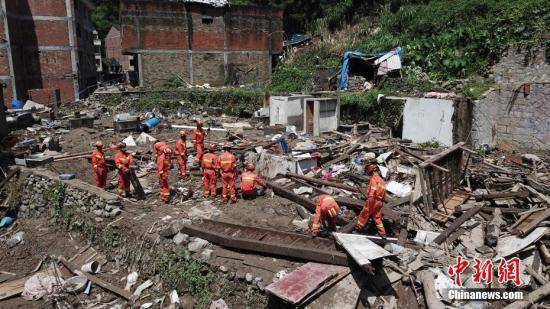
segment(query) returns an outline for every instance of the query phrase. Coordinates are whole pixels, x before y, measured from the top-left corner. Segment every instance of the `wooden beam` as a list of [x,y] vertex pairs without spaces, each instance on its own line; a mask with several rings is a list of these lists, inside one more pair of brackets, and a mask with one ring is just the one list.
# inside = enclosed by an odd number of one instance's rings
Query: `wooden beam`
[[522,300],[517,301],[512,303],[505,307],[503,308],[506,309],[521,309],[526,308],[535,303],[543,299],[549,295],[550,293],[550,283],[546,283],[546,284],[530,293]]
[[483,204],[472,208],[455,220],[447,229],[442,232],[435,238],[433,242],[439,245],[440,244],[444,242],[448,237],[464,223],[480,211],[484,206],[484,204]]
[[529,214],[518,226],[513,229],[512,233],[519,236],[523,237],[537,227],[542,221],[546,220],[546,218],[550,217],[550,208],[548,208],[543,211],[534,212]]
[[466,143],[462,142],[459,142],[461,143],[456,144],[449,148],[435,155],[434,155],[427,160],[420,164],[420,167],[424,168],[433,163],[437,162],[446,156],[458,150],[462,150],[461,147]]
[[84,272],[80,272],[78,268],[75,265],[63,258],[60,258],[60,262],[72,272],[76,275],[80,275],[81,274],[87,277],[92,283],[96,284],[101,287],[112,292],[117,295],[122,297],[127,300],[132,300],[132,295],[130,292],[117,287],[91,274]]
[[525,191],[520,191],[516,192],[498,192],[485,194],[481,194],[473,195],[475,197],[476,201],[480,201],[488,199],[509,198],[526,198],[530,196],[529,192]]
[[0,183],[0,189],[2,189],[15,175],[19,175],[21,169],[18,167],[11,169],[7,174],[5,179]]
[[314,213],[316,209],[316,203],[306,198],[296,194],[290,190],[289,190],[272,182],[267,181],[267,186],[273,190],[274,194],[283,197],[296,203],[303,206],[311,212]]
[[288,172],[286,174],[287,178],[288,177],[300,179],[308,182],[313,183],[320,185],[328,186],[345,190],[352,192],[359,192],[359,191],[356,187],[347,185],[345,184],[328,181],[323,180],[305,176],[294,173]]

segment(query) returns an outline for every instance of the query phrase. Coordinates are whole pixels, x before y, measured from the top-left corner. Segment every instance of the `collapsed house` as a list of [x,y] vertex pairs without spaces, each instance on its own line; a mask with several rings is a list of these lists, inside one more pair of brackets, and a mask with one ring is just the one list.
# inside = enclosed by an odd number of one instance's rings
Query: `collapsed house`
[[282,53],[283,47],[282,10],[272,8],[230,5],[223,1],[144,1],[122,0],[121,4],[122,40],[123,52],[134,57],[137,62],[134,70],[138,72],[140,86],[159,85],[170,79],[179,79],[191,85],[199,85],[208,84],[212,86],[237,85],[262,85],[270,78],[274,56]]

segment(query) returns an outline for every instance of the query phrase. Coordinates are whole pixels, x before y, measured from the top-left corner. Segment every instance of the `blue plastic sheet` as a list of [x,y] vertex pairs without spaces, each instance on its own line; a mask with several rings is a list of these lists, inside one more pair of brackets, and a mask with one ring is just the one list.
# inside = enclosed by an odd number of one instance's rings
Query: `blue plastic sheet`
[[339,89],[343,90],[347,90],[349,87],[349,83],[347,74],[349,67],[349,61],[351,57],[365,57],[366,55],[360,52],[356,51],[348,51],[344,53],[342,61],[342,67],[340,81],[339,85]]

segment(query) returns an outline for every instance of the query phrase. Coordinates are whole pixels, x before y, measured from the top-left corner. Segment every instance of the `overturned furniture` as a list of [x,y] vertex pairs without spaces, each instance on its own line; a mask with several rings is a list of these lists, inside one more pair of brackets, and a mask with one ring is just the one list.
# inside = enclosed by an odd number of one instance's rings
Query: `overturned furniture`
[[[455,199],[463,194],[456,190],[459,188],[462,176],[464,172],[464,166],[468,164],[469,158],[464,163],[463,156],[464,150],[471,152],[471,150],[464,148],[464,143],[459,143],[444,151],[433,156],[419,165],[418,168],[423,199],[426,215],[434,217],[434,215],[444,217],[450,215],[454,210],[448,203],[453,204]],[[462,203],[457,203],[457,206]]]

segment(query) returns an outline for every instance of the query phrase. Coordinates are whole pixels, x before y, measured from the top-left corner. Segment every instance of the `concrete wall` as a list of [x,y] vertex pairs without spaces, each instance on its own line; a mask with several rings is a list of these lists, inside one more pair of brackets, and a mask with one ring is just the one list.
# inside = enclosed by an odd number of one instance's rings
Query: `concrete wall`
[[207,83],[213,86],[250,84],[254,83],[261,84],[270,78],[272,55],[282,53],[282,10],[256,7],[230,6],[220,8],[198,3],[187,3],[170,1],[122,0],[121,5],[122,39],[123,52],[129,54],[137,54],[141,56],[141,85],[159,85],[169,79],[179,76],[189,83],[199,85]]
[[422,143],[434,140],[445,146],[451,146],[453,143],[453,124],[452,119],[455,112],[454,103],[452,100],[448,100],[424,98],[407,98],[403,114],[403,129],[402,138],[409,139],[417,143]]
[[532,84],[528,96],[521,92],[515,95],[514,91],[523,84],[534,82],[550,82],[550,68],[544,48],[540,48],[532,57],[526,57],[525,51],[511,49],[493,69],[494,88],[485,94],[484,97],[474,103],[473,116],[472,142],[475,147],[479,147],[484,144],[488,144],[492,146],[503,145],[512,145],[519,148],[550,150],[550,84]]
[[279,125],[294,125],[300,131],[304,130],[304,102],[306,98],[312,98],[308,95],[297,95],[293,96],[271,96],[269,108],[270,110],[270,126]]
[[8,92],[5,96],[8,102],[13,96],[23,100],[28,98],[28,91],[32,89],[54,88],[60,90],[62,102],[69,102],[80,97],[79,93],[96,82],[96,77],[93,50],[92,31],[89,13],[90,5],[87,1],[79,0],[1,0],[2,16],[0,33],[3,34],[4,43],[0,49],[0,78],[5,80],[9,79]]

